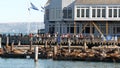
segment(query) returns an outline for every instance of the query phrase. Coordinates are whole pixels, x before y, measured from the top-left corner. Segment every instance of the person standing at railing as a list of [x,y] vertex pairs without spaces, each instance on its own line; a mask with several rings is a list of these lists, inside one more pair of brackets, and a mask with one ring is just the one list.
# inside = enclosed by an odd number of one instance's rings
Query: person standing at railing
[[57,36],[57,45],[60,46],[61,42],[61,35],[59,33]]

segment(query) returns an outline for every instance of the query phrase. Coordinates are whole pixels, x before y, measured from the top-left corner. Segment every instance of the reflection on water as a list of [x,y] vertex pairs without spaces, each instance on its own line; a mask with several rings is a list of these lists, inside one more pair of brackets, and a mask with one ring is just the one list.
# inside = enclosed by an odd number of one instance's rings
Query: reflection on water
[[34,62],[34,60],[32,59],[4,59],[0,58],[0,68],[120,68],[120,63],[112,63],[98,62],[92,62],[78,61],[54,61],[51,59],[47,60],[45,59],[43,60],[44,59],[39,59],[39,61],[38,62]]

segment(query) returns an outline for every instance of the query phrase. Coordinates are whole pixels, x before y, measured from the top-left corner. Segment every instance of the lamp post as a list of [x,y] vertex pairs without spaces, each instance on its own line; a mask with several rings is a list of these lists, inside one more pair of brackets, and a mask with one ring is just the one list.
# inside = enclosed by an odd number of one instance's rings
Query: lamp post
[[30,40],[30,52],[32,49],[32,47],[33,35],[32,33],[29,34]]

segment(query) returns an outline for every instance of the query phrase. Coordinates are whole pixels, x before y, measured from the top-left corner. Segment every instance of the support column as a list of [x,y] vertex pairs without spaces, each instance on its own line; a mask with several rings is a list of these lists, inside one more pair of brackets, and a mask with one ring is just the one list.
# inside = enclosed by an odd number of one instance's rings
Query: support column
[[90,21],[90,34],[92,34],[92,25]]
[[76,22],[74,20],[74,34],[76,34]]
[[108,35],[108,22],[106,22],[106,35]]

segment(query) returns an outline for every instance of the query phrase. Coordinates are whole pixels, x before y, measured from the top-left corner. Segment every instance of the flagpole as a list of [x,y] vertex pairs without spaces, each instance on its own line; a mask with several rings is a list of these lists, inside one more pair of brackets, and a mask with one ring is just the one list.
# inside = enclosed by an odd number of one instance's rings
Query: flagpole
[[[28,0],[28,14],[29,12],[28,16],[28,20],[29,20],[31,16],[30,7],[30,0]],[[30,33],[30,21],[27,26],[27,32],[29,36]]]

